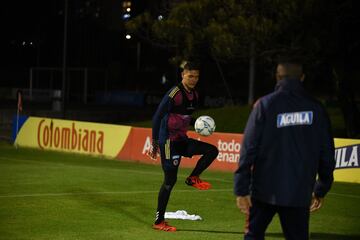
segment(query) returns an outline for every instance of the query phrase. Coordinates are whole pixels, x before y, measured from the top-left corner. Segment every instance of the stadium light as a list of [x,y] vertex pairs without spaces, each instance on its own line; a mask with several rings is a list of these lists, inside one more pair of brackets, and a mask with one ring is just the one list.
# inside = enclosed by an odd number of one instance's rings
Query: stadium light
[[124,13],[126,14],[123,14],[123,19],[125,20],[130,18],[132,16],[128,13]]

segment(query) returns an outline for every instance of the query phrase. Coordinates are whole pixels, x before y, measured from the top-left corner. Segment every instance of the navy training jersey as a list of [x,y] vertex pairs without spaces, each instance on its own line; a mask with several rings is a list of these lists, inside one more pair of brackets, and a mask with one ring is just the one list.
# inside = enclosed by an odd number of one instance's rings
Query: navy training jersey
[[[304,90],[299,79],[284,79],[278,82],[277,89],[272,93],[263,97],[256,103],[250,116],[245,130],[238,168],[235,173],[235,181],[234,190],[236,195],[241,196],[247,195],[251,192],[252,197],[261,201],[271,204],[283,206],[307,207],[310,203],[313,190],[317,196],[322,197],[328,192],[333,181],[333,172],[335,164],[333,139],[331,135],[330,123],[326,112],[320,103],[308,95]],[[317,173],[319,179],[316,181]]]
[[194,90],[190,91],[186,91],[181,82],[180,84],[172,88],[166,93],[158,107],[156,112],[153,117],[152,126],[152,133],[153,139],[157,140],[161,143],[164,143],[168,138],[172,141],[180,140],[186,138],[187,138],[187,133],[189,126],[193,123],[192,114],[198,105],[198,93]]

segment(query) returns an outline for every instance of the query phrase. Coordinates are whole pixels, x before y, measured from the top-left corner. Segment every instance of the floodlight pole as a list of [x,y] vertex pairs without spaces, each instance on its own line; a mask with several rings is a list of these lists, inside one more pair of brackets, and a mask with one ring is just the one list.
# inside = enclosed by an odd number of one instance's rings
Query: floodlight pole
[[137,69],[138,74],[140,71],[140,65],[141,49],[141,44],[139,40],[137,43],[137,59],[136,57],[137,61],[136,63]]
[[61,93],[62,100],[62,104],[61,108],[62,112],[62,117],[65,118],[65,98],[66,94],[65,93],[66,89],[66,85],[67,65],[67,36],[68,8],[68,0],[64,0],[64,26],[63,45],[63,54],[62,73],[62,95]]

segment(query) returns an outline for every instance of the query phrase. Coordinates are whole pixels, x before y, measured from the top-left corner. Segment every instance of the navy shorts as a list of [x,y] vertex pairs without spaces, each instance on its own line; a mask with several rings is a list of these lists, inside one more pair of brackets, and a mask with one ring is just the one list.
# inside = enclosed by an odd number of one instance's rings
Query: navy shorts
[[180,164],[182,156],[187,157],[191,157],[195,155],[202,155],[207,152],[215,146],[208,143],[196,140],[191,138],[186,139],[177,141],[173,141],[167,140],[164,144],[160,144],[160,150],[162,167],[164,171],[177,170]]

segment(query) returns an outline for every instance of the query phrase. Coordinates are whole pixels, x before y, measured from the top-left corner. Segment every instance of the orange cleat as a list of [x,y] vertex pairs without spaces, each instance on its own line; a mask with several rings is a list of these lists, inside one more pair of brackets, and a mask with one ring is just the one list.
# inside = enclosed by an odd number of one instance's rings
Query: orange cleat
[[207,190],[211,188],[211,184],[208,182],[203,181],[197,176],[191,176],[187,178],[185,182],[187,185],[192,186],[200,190]]
[[171,232],[175,232],[176,231],[176,227],[175,227],[168,225],[168,223],[164,221],[162,221],[162,222],[158,224],[155,224],[151,227],[156,230]]

